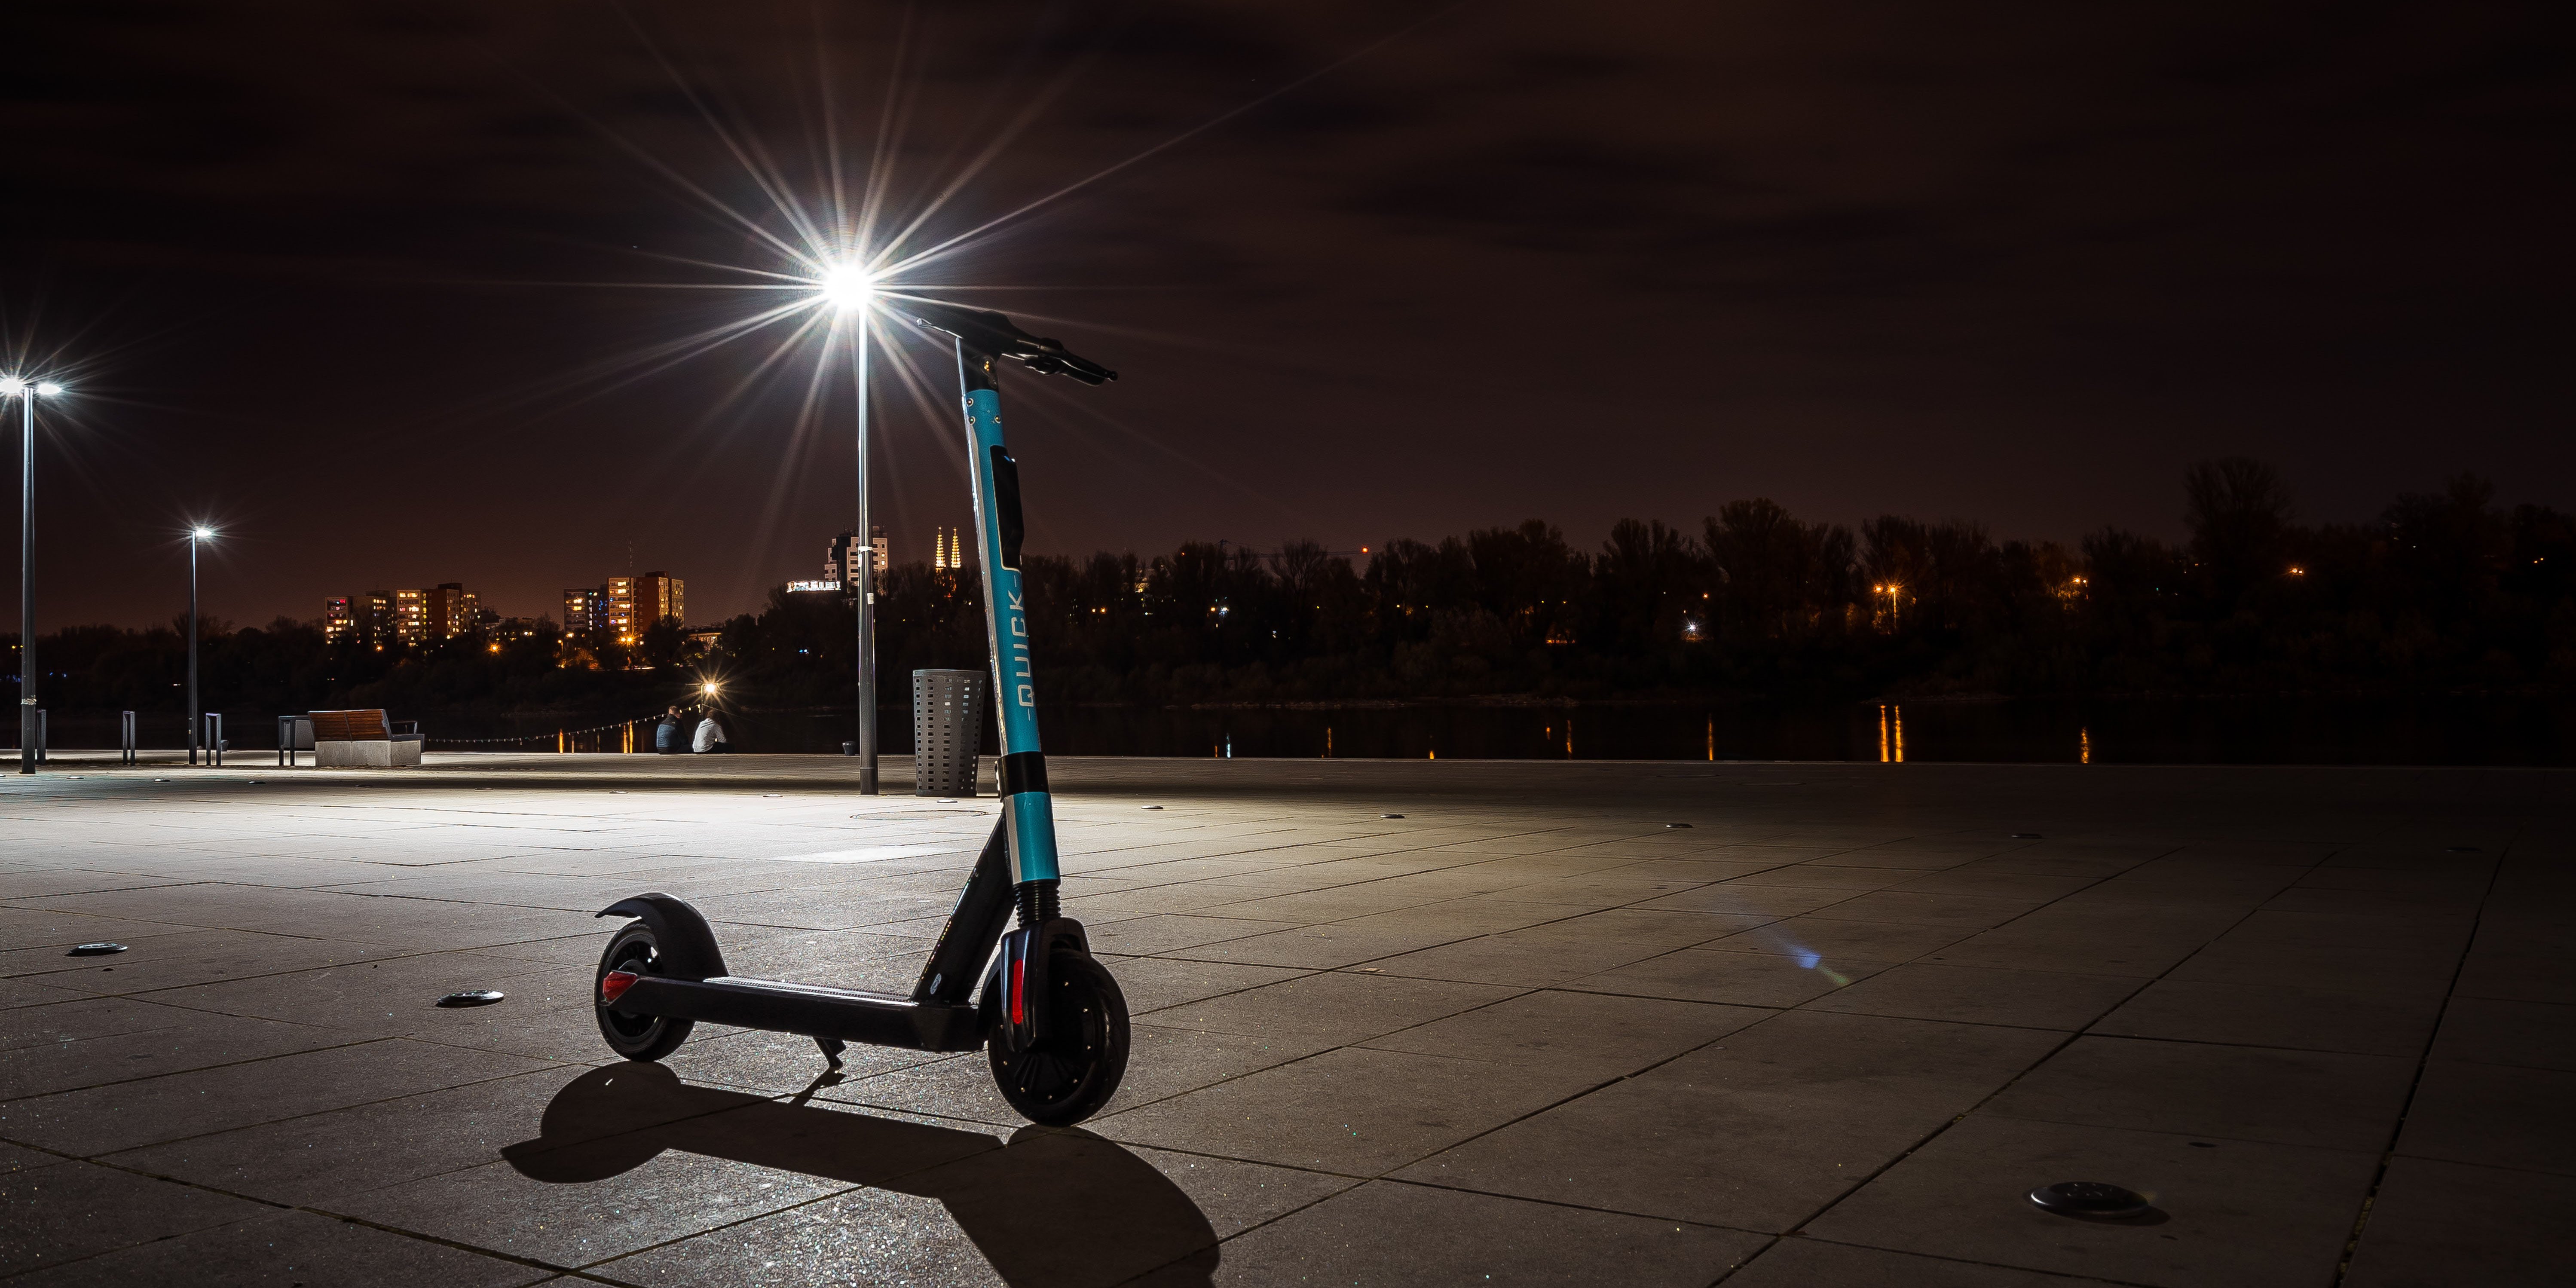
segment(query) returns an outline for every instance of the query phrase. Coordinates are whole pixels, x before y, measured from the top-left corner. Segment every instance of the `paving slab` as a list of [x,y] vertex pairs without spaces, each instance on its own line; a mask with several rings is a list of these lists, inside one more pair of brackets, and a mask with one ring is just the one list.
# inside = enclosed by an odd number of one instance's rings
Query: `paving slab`
[[[1808,1232],[1822,1239],[1948,1259],[2130,1283],[2174,1286],[2330,1284],[2378,1165],[2377,1153],[2316,1149],[1971,1114],[1808,1225]],[[2035,1186],[2075,1180],[2109,1182],[2140,1192],[2155,1205],[2149,1217],[2125,1221],[2088,1221],[2044,1212],[2026,1199]]]
[[0,1137],[74,1154],[93,1155],[531,1071],[543,1062],[512,1056],[468,1052],[397,1039],[370,1041],[1,1102]]
[[220,1288],[270,1288],[274,1286],[405,1282],[457,1288],[512,1288],[555,1278],[555,1272],[307,1212],[284,1212],[166,1238],[47,1268],[11,1281],[15,1285],[91,1288],[158,1288],[179,1283]]
[[270,1214],[273,1210],[242,1199],[85,1162],[71,1161],[57,1165],[0,1171],[0,1242],[0,1276],[17,1276],[58,1266],[72,1266],[98,1254]]
[[[1228,1243],[1212,1281],[1219,1284],[1364,1283],[1467,1285],[1491,1282],[1567,1286],[1599,1284],[1609,1267],[1619,1283],[1642,1288],[1707,1284],[1726,1274],[1763,1243],[1759,1236],[1652,1219],[1410,1185],[1374,1181]],[[1211,1280],[1178,1273],[1145,1282],[1159,1287]]]
[[[1086,760],[1051,765],[1075,914],[1133,1006],[1131,1070],[1106,1109],[1077,1131],[1029,1127],[995,1092],[985,1055],[855,1049],[831,1072],[808,1040],[705,1024],[661,1065],[617,1061],[598,1039],[589,995],[610,899],[658,887],[710,909],[734,970],[883,990],[907,988],[993,818],[990,798],[937,801],[853,792],[843,758],[441,755],[406,773],[112,767],[0,786],[0,1274],[35,1282],[628,1283],[1527,1283],[1959,1285],[2564,1282],[2552,1215],[2569,1200],[2576,993],[2576,771],[2513,770]],[[2131,1184],[2155,1201],[2147,1219],[2095,1224],[2039,1213],[2026,1191],[2068,1178]],[[499,987],[502,1004],[451,1011],[429,1003],[457,987]],[[95,938],[132,945],[115,959],[61,955]]]
[[2103,1281],[1835,1243],[1813,1237],[1779,1239],[1725,1281],[1728,1288],[1815,1288],[1821,1284],[1842,1288],[2075,1288],[2079,1285],[2097,1285]]
[[2465,1283],[2506,1288],[2539,1288],[2566,1283],[2571,1264],[2562,1244],[2529,1240],[2524,1231],[2556,1227],[2576,1201],[2576,1178],[2402,1157],[2392,1161],[2371,1207],[2344,1283],[2352,1288],[2438,1288]]
[[2576,1071],[2436,1060],[2426,1064],[2395,1148],[2400,1155],[2446,1161],[2511,1167],[2537,1173],[2576,1175],[2576,1112],[2570,1112],[2571,1097],[2576,1097]]
[[1791,1013],[1773,1017],[1639,1075],[1618,1081],[1464,1143],[1396,1173],[1400,1179],[1774,1233],[1787,1232],[2001,1087],[2064,1040],[2040,1031],[1847,1015]]
[[[2393,994],[2275,983],[2225,983],[2167,978],[2152,982],[2090,1028],[2096,1034],[2418,1058],[2444,1009],[2444,998],[2412,991]],[[2453,1000],[2454,1013],[2468,999]]]

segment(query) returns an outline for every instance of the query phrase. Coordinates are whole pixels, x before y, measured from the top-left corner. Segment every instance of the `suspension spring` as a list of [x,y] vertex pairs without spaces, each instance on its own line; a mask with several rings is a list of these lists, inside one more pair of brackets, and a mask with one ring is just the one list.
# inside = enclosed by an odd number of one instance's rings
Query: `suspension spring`
[[1053,879],[1022,883],[1017,890],[1017,911],[1019,929],[1030,929],[1059,915],[1059,882]]

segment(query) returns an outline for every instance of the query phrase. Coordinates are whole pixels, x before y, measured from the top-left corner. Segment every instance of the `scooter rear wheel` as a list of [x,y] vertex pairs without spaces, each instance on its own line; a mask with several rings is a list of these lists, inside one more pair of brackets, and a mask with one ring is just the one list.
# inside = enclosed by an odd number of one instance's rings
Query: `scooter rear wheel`
[[658,1061],[678,1048],[693,1030],[694,1020],[657,1016],[631,1016],[618,1013],[601,1001],[600,985],[613,970],[642,975],[661,975],[662,952],[651,930],[639,920],[615,935],[601,960],[593,995],[599,1029],[613,1050],[631,1061]]
[[1047,1039],[1027,1051],[1008,1053],[998,1041],[987,1045],[988,1057],[1000,1092],[1012,1107],[1030,1120],[1046,1125],[1070,1125],[1095,1114],[1114,1094],[1123,1076],[1129,1053],[1129,1021],[1123,995],[1107,969],[1085,954],[1059,953],[1048,963],[1047,1001],[1053,1008],[1048,1016]]

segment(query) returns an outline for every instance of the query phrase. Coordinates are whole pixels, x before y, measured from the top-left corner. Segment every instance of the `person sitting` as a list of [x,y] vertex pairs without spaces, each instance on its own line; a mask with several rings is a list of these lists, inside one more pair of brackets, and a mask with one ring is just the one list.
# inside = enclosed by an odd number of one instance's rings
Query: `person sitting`
[[729,738],[715,711],[710,707],[705,713],[694,734],[692,752],[700,754],[730,751]]
[[683,730],[683,714],[678,704],[671,704],[655,726],[654,739],[654,751],[658,754],[676,754],[682,750]]

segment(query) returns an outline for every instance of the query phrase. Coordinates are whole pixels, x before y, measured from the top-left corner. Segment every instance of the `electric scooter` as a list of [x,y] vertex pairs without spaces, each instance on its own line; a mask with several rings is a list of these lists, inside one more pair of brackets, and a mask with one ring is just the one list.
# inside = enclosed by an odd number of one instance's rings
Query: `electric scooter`
[[1044,760],[1040,750],[1020,565],[1024,531],[1017,468],[1004,443],[996,385],[1000,360],[1097,386],[1117,373],[1067,352],[1059,341],[1026,334],[1002,314],[931,302],[895,300],[917,326],[953,338],[959,362],[1000,733],[1000,818],[909,996],[739,977],[729,974],[710,925],[689,903],[665,893],[646,893],[617,902],[597,915],[633,918],[614,935],[599,965],[595,1003],[598,1026],[612,1049],[631,1060],[658,1061],[679,1047],[698,1021],[811,1036],[834,1069],[847,1042],[941,1052],[986,1051],[1002,1096],[1036,1123],[1068,1125],[1094,1114],[1117,1090],[1129,1055],[1126,1003],[1112,975],[1090,954],[1082,925],[1059,912],[1059,862]]

